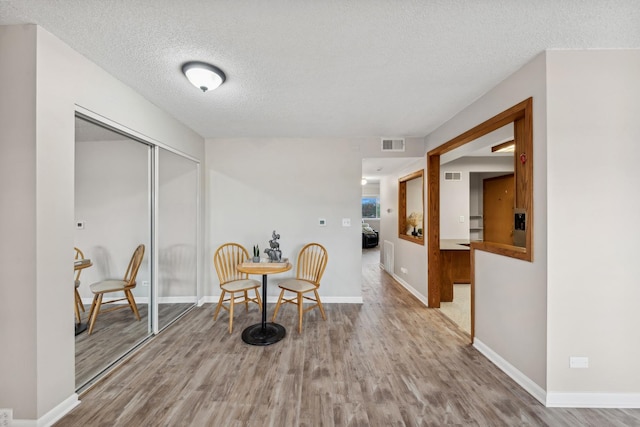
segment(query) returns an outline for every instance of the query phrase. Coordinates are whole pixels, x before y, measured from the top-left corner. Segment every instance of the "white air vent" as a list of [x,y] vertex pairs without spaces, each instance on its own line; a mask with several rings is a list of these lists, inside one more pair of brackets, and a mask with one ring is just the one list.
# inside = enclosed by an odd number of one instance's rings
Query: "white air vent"
[[405,138],[382,138],[381,143],[382,151],[386,151],[403,152],[405,151]]
[[444,172],[444,180],[447,181],[460,181],[461,179],[461,172]]

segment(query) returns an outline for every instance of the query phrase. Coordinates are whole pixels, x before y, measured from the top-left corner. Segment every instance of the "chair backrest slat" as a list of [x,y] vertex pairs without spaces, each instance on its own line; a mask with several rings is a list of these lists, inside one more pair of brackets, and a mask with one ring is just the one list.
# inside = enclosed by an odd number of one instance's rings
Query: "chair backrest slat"
[[137,274],[143,259],[145,250],[145,246],[143,244],[139,244],[135,250],[132,256],[123,280],[126,282],[128,282],[127,287],[135,287]]
[[328,257],[327,250],[321,245],[317,243],[309,243],[303,247],[298,257],[296,278],[309,281],[320,287],[320,281],[327,265]]
[[[74,246],[74,261],[81,260],[79,259],[84,259],[84,255],[82,251],[78,248]],[[77,281],[79,280],[82,269],[78,269],[75,273],[75,280]]]
[[241,245],[237,243],[227,243],[220,246],[216,251],[213,258],[215,268],[221,286],[229,282],[242,279],[246,279],[249,276],[245,273],[242,273],[237,270],[237,266],[243,262],[248,258],[248,251]]

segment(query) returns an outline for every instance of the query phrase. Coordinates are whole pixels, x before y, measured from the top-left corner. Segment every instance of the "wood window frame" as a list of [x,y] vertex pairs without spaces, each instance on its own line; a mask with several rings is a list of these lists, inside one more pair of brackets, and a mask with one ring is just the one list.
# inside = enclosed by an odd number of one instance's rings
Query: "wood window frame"
[[515,207],[525,209],[526,215],[525,246],[521,247],[484,241],[471,243],[472,333],[473,337],[473,318],[474,306],[473,302],[474,278],[474,251],[479,250],[531,262],[533,261],[533,104],[533,98],[528,98],[427,153],[427,222],[428,226],[427,239],[428,263],[428,303],[430,307],[440,307],[440,156],[462,146],[510,123],[514,123],[514,134],[515,146],[514,157],[515,193]]
[[[425,240],[424,225],[424,169],[420,170],[400,178],[399,177],[398,198],[398,237],[401,239],[413,242],[418,244],[423,245]],[[407,182],[418,178],[422,178],[421,205],[423,208],[423,217],[421,227],[423,231],[422,236],[418,237],[406,234],[405,231],[407,227],[406,186]]]

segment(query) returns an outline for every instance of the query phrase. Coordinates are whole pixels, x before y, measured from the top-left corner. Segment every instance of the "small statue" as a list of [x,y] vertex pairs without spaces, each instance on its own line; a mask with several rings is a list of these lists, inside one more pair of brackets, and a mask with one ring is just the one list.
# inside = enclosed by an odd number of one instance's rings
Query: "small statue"
[[269,240],[270,248],[264,250],[264,252],[268,254],[270,262],[281,262],[281,252],[279,248],[279,244],[277,240],[280,238],[280,235],[274,230],[272,234],[272,240]]

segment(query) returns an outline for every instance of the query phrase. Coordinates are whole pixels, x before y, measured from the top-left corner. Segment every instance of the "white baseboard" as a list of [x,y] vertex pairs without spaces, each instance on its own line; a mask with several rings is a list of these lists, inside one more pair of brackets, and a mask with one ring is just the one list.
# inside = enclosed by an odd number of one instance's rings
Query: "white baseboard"
[[14,419],[12,423],[12,427],[50,427],[73,409],[80,404],[77,393],[75,393],[59,404],[38,420],[22,420]]
[[427,307],[428,307],[428,301],[426,297],[418,292],[418,291],[401,278],[395,274],[390,275],[408,291]]
[[[323,304],[330,303],[355,304],[363,304],[363,299],[361,296],[329,297],[325,297],[321,296],[321,300]],[[217,304],[220,297],[219,295],[215,296],[210,296],[204,297],[200,299],[198,305],[201,306],[206,303],[212,303]],[[275,295],[267,297],[267,303],[277,303],[278,296]]]
[[546,405],[546,394],[545,390],[512,365],[477,338],[474,338],[473,346],[488,359],[504,372],[537,400],[544,405]]
[[[161,297],[158,299],[158,303],[161,304],[169,303],[173,304],[184,303],[196,303],[196,297],[192,296],[174,296],[172,297]],[[144,305],[149,303],[149,297],[135,297],[136,303],[138,305]],[[91,305],[93,298],[82,298],[83,305]],[[110,297],[106,298],[102,298],[104,303],[120,299],[117,297]],[[129,303],[125,300],[117,301],[116,305],[117,304],[127,305]]]
[[551,407],[584,408],[640,408],[640,393],[592,393],[578,392],[574,393],[562,392],[548,392],[546,406]]

